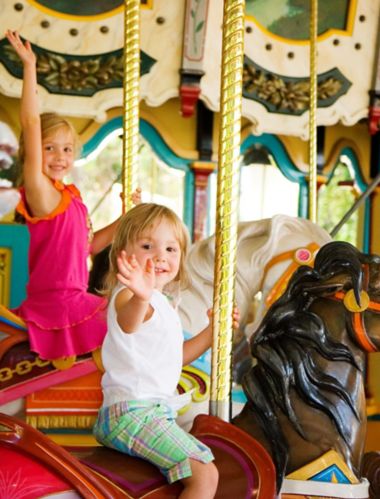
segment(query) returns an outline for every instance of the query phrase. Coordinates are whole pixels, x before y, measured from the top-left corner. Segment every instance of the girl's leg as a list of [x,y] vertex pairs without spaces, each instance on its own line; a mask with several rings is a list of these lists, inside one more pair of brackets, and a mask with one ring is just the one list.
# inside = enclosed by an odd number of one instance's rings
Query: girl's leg
[[192,472],[192,476],[181,480],[184,487],[183,491],[178,498],[182,499],[213,499],[216,493],[218,482],[218,471],[213,462],[203,463],[193,459],[190,459],[191,468]]

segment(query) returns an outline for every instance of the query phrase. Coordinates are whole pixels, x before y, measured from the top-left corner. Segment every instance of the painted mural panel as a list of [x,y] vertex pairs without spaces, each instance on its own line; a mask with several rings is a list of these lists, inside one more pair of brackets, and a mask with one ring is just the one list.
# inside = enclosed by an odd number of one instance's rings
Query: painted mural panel
[[[309,40],[310,0],[246,0],[246,15],[254,18],[262,26],[270,32],[275,35],[294,40]],[[318,34],[321,35],[331,30],[346,30],[350,12],[356,9],[356,0],[319,0],[318,5]]]

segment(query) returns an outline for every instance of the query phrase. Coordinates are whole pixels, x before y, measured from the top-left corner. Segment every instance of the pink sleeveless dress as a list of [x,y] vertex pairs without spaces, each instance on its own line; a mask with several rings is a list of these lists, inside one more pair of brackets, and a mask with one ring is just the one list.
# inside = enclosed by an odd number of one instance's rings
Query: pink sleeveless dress
[[87,265],[92,234],[87,209],[81,199],[79,191],[72,185],[65,185],[59,182],[54,182],[55,187],[62,192],[62,200],[53,213],[43,218],[32,217],[28,210],[24,191],[20,189],[22,198],[16,210],[25,217],[30,234],[29,261],[29,279],[26,299],[14,312],[27,323],[31,350],[38,353],[42,359],[53,359],[65,356],[80,355],[94,350],[102,344],[106,331],[106,299],[87,293],[89,275]]

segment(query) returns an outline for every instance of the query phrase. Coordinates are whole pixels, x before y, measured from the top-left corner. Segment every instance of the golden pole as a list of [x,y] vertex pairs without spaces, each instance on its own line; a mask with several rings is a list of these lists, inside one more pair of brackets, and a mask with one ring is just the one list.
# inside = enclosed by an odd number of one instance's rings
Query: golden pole
[[316,121],[317,103],[317,36],[318,14],[318,0],[310,0],[311,13],[310,16],[310,100],[309,123],[309,209],[309,219],[316,224],[317,218],[317,125]]
[[234,303],[234,289],[237,233],[239,166],[241,119],[244,30],[244,0],[224,0],[221,84],[221,120],[219,140],[219,154],[217,182],[217,201],[214,280],[212,368],[211,378],[210,413],[227,421],[230,419],[231,365],[232,339],[232,314]]
[[139,87],[140,65],[140,24],[139,20],[140,6],[140,0],[125,0],[124,27],[124,68],[123,91],[123,146],[122,169],[122,204],[124,213],[132,206],[131,199],[138,162],[139,124]]

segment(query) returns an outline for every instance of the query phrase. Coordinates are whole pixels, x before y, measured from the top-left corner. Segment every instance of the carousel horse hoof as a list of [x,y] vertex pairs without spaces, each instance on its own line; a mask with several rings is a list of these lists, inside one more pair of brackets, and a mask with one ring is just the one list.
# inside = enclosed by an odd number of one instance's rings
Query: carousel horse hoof
[[71,368],[74,364],[76,360],[76,356],[72,356],[66,357],[62,357],[52,360],[51,362],[54,367],[59,370],[65,370]]
[[101,373],[104,373],[104,367],[102,362],[101,353],[101,349],[100,347],[92,352],[92,356],[93,360],[96,365],[98,369]]

